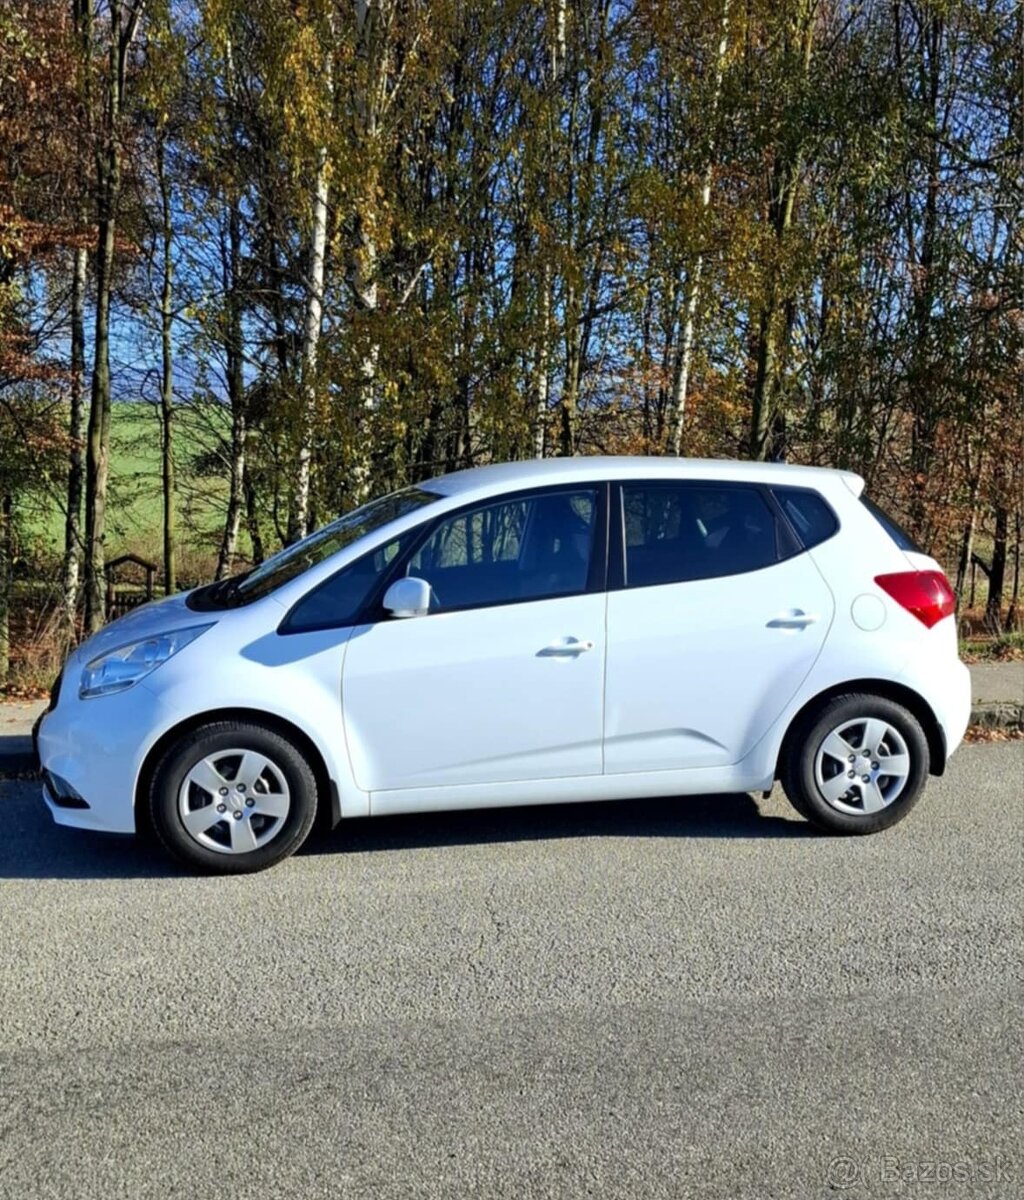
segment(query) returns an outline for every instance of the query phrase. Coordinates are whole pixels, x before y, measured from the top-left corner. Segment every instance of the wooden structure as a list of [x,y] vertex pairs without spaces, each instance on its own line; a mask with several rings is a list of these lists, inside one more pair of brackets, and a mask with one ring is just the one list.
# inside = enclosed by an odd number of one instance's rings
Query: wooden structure
[[[124,554],[106,563],[106,611],[108,621],[123,615],[129,610],[153,599],[155,594],[155,580],[157,565],[135,554]],[[145,574],[145,582],[144,587],[119,588],[115,581],[115,571],[127,565],[131,565],[141,568]]]

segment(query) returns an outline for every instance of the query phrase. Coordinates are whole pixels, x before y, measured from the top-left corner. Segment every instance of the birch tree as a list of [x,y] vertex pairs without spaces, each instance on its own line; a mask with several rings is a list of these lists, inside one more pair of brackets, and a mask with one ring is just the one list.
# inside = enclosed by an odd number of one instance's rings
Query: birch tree
[[[705,252],[703,244],[698,248],[686,281],[686,299],[683,311],[682,328],[673,374],[673,386],[669,420],[671,453],[678,456],[682,451],[686,407],[694,352],[697,316],[701,297]],[[710,208],[718,131],[717,125],[725,66],[729,48],[730,18],[730,0],[722,0],[718,42],[714,54],[710,100],[708,106],[699,207],[702,227],[706,225],[706,217]]]
[[[109,6],[105,69],[102,75],[95,170],[97,236],[95,278],[96,295],[94,349],[88,436],[86,483],[86,593],[85,624],[87,632],[96,632],[105,620],[105,534],[110,462],[110,438],[112,397],[110,359],[111,330],[110,325],[117,228],[122,186],[124,118],[131,52],[147,0],[113,0]],[[82,34],[88,60],[96,28],[91,12],[85,13]]]

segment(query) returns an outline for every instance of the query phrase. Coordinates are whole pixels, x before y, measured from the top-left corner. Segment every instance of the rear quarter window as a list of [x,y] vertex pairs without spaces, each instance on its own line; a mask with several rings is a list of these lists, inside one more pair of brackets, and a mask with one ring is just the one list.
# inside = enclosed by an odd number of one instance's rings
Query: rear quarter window
[[838,531],[839,523],[836,515],[820,494],[812,490],[792,488],[772,488],[773,494],[798,537],[804,549],[809,549],[829,539]]

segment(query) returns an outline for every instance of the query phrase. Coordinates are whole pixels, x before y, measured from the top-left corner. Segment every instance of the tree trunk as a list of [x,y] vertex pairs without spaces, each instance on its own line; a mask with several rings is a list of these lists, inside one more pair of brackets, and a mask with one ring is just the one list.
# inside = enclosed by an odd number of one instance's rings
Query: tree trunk
[[157,172],[161,199],[163,268],[160,304],[162,353],[161,398],[162,483],[163,491],[163,545],[165,593],[169,595],[177,590],[176,558],[175,475],[173,445],[174,404],[173,381],[173,353],[172,336],[173,320],[172,301],[173,297],[172,220],[170,189],[165,170],[165,146],[162,136],[157,143]]
[[386,67],[381,1],[355,0],[357,73],[353,101],[354,139],[367,154],[370,165],[353,216],[353,235],[350,239],[346,264],[346,277],[358,309],[371,316],[369,337],[363,349],[360,364],[359,408],[357,419],[360,425],[359,445],[361,449],[349,472],[348,487],[350,499],[356,506],[366,499],[370,485],[371,472],[372,416],[375,410],[380,347],[372,327],[372,318],[379,306],[377,223],[377,171],[374,161],[374,149],[379,129],[379,108],[384,96],[383,80]]
[[244,490],[247,432],[247,421],[243,405],[232,403],[232,423],[230,447],[230,465],[228,506],[215,575],[215,579],[222,580],[230,574],[237,551],[237,546],[245,497]]
[[[87,634],[95,633],[104,623],[106,613],[105,560],[105,522],[109,472],[111,412],[110,346],[109,321],[115,234],[115,221],[109,195],[104,204],[105,213],[100,221],[96,276],[97,292],[94,359],[89,420],[86,484],[86,598],[85,625]],[[116,160],[119,154],[113,150],[111,157]]]
[[11,590],[13,551],[13,531],[12,496],[4,493],[0,498],[0,687],[8,681],[10,665],[10,639],[9,620],[11,604]]
[[993,634],[1002,633],[1002,602],[1006,579],[1009,520],[1009,513],[1005,504],[1001,503],[995,509],[995,525],[991,565],[988,571],[988,598],[986,608],[986,625]]
[[565,349],[566,361],[561,400],[559,449],[562,456],[569,457],[575,453],[577,433],[582,350],[581,341],[581,321],[580,300],[577,288],[570,282],[566,282],[565,319],[566,328]]
[[[788,157],[780,152],[772,170],[768,214],[774,233],[773,255],[768,267],[769,275],[766,296],[757,315],[757,343],[755,355],[755,372],[748,451],[751,460],[762,461],[771,456],[778,422],[778,395],[782,366],[788,351],[792,305],[789,297],[780,293],[779,265],[786,250],[800,177],[802,149],[798,144]],[[796,37],[801,77],[806,78],[810,68],[813,49],[817,0],[802,0],[792,23],[785,33],[787,46],[791,36]]]
[[545,261],[541,274],[539,289],[539,327],[537,343],[534,351],[533,378],[533,401],[534,417],[533,440],[534,457],[539,459],[545,457],[545,443],[549,390],[551,303],[551,265]]
[[256,487],[252,477],[250,467],[251,457],[247,452],[243,472],[243,486],[245,498],[246,516],[246,525],[251,544],[253,564],[257,566],[262,563],[265,557],[265,553],[259,521],[259,511],[257,502]]
[[74,250],[71,304],[71,371],[69,433],[70,450],[67,484],[67,500],[62,581],[62,605],[65,636],[69,645],[75,640],[80,583],[82,547],[81,513],[84,485],[84,453],[85,419],[84,396],[85,352],[84,312],[87,277],[87,252],[83,246]]
[[[670,422],[672,431],[670,448],[673,455],[681,455],[685,415],[695,338],[695,326],[702,280],[704,258],[702,249],[697,255],[687,281],[687,296],[681,342],[674,372]],[[716,139],[715,124],[720,103],[725,63],[729,41],[729,0],[723,0],[719,41],[716,54],[713,88],[708,121],[709,130],[700,209],[703,216],[709,212],[713,179]]]
[[[574,58],[569,99],[564,169],[565,187],[565,240],[573,259],[565,274],[564,321],[565,368],[561,399],[560,453],[565,457],[577,453],[581,387],[593,323],[592,310],[599,297],[603,255],[595,248],[594,198],[597,194],[601,136],[604,125],[607,76],[607,43],[610,1],[604,0],[590,14],[580,13],[581,33],[572,40],[577,46],[586,46],[587,77],[581,85],[581,64]],[[582,105],[590,106],[585,119],[586,133],[581,161],[575,160],[576,124],[583,128]],[[597,22],[599,32],[596,46],[591,49],[586,30],[591,19]],[[564,20],[565,5],[560,3],[560,21]],[[565,37],[560,25],[560,39]]]
[[543,228],[538,247],[542,262],[538,287],[536,337],[533,353],[532,405],[534,414],[533,427],[533,448],[536,459],[545,456],[550,389],[550,359],[552,328],[552,294],[554,284],[550,245],[555,174],[556,136],[561,116],[559,89],[564,71],[567,52],[567,0],[554,0],[548,10],[547,23],[546,61],[543,72],[547,92],[546,105],[546,139],[539,205]]
[[752,404],[750,436],[748,450],[750,458],[755,461],[762,461],[767,458],[771,427],[774,414],[774,387],[777,365],[776,331],[777,323],[776,299],[773,283],[769,301],[759,312],[754,388]]
[[230,573],[237,550],[237,543],[244,503],[244,483],[248,429],[248,419],[243,369],[244,346],[241,319],[240,272],[242,243],[239,204],[237,198],[232,198],[228,222],[227,259],[224,272],[227,295],[227,318],[225,334],[226,375],[232,422],[229,452],[229,498],[216,571],[216,579],[223,579]]
[[961,547],[958,564],[955,590],[958,600],[962,599],[974,552],[974,543],[977,517],[975,503],[972,501],[967,521],[965,525],[961,541]]
[[105,561],[105,524],[109,469],[111,412],[110,339],[110,308],[112,291],[116,225],[121,189],[121,156],[120,133],[126,63],[146,0],[127,4],[116,0],[109,5],[107,88],[103,134],[98,146],[96,167],[98,232],[96,262],[96,302],[94,354],[89,422],[86,479],[86,600],[85,623],[87,633],[96,632],[104,623],[106,612]]
[[1024,533],[1024,518],[1019,510],[1015,518],[1015,541],[1013,575],[1011,598],[1006,621],[1006,631],[1015,632],[1021,628],[1021,567],[1022,533]]
[[302,406],[300,416],[300,433],[294,494],[289,516],[289,543],[305,537],[308,532],[313,435],[315,428],[317,387],[316,376],[319,340],[321,335],[325,270],[328,199],[328,161],[326,147],[319,149],[313,200],[313,219],[301,357]]

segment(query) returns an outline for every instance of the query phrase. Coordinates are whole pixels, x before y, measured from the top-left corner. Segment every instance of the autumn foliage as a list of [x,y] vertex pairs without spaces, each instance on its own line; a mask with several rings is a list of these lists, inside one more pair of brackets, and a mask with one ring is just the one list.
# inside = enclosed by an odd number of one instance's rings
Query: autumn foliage
[[[49,443],[69,464],[31,483],[69,510],[63,582],[70,626],[84,590],[89,624],[101,621],[111,403],[150,401],[159,417],[166,574],[173,579],[182,488],[200,470],[221,507],[211,565],[225,575],[366,497],[450,469],[535,454],[643,453],[774,458],[851,468],[947,567],[964,602],[974,587],[991,631],[1019,622],[1024,468],[1024,14],[1015,0],[924,0],[920,3],[737,0],[300,0],[70,0],[46,4],[0,0],[0,404],[24,428],[48,412]],[[199,462],[175,450],[179,415],[204,410],[217,437]],[[15,528],[27,480],[0,446],[0,476]]]

